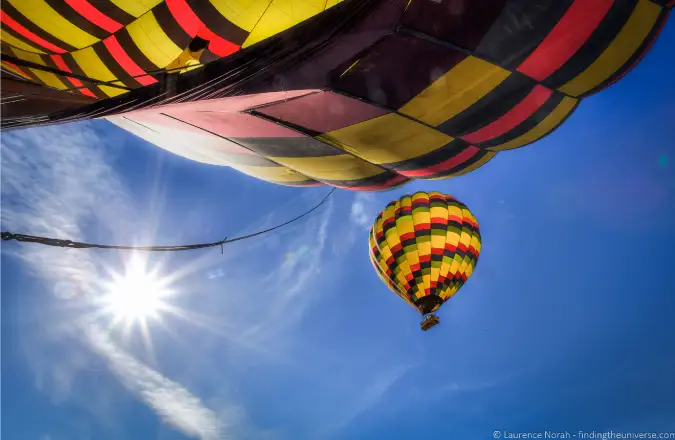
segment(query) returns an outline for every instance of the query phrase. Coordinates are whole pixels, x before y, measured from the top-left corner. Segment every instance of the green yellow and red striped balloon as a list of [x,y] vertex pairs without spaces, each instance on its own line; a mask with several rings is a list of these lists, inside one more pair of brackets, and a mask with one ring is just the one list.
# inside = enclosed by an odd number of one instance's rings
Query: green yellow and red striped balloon
[[461,288],[474,271],[481,249],[481,237],[478,222],[467,206],[451,196],[435,192],[416,192],[389,203],[377,217],[370,230],[369,239],[370,259],[382,281],[396,294],[424,315],[434,312]]

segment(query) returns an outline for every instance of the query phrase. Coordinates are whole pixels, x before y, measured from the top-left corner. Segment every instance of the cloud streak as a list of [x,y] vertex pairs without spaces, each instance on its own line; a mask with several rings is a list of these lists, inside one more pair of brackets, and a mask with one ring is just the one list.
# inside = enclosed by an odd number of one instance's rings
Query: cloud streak
[[[132,206],[123,184],[109,163],[112,159],[110,148],[89,122],[72,126],[49,127],[2,134],[2,228],[14,232],[77,240],[85,240],[83,229],[87,223],[106,228],[108,232],[127,230]],[[109,368],[127,389],[152,408],[163,421],[187,435],[205,440],[215,440],[221,437],[221,427],[216,413],[208,408],[185,388],[161,375],[116,346],[106,333],[94,324],[80,321],[88,347],[106,361]],[[3,246],[3,252],[23,261],[28,269],[47,283],[55,285],[53,292],[62,303],[84,305],[88,297],[98,295],[97,286],[100,269],[90,251],[52,248],[28,244],[13,243]],[[38,364],[52,363],[39,359]]]
[[84,329],[92,348],[108,362],[109,367],[127,389],[138,396],[161,417],[164,422],[174,427],[187,435],[199,438],[203,440],[216,440],[220,438],[219,421],[214,411],[205,407],[199,399],[177,383],[171,381],[154,370],[141,363],[124,351],[118,348],[102,330],[93,324]]

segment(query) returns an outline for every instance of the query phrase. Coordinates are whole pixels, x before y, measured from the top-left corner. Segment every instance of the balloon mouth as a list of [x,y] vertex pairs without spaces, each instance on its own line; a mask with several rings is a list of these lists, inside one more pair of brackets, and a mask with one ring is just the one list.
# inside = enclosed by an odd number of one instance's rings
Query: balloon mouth
[[442,303],[442,299],[438,296],[434,295],[430,295],[419,298],[415,303],[415,305],[423,316],[436,310],[440,307]]

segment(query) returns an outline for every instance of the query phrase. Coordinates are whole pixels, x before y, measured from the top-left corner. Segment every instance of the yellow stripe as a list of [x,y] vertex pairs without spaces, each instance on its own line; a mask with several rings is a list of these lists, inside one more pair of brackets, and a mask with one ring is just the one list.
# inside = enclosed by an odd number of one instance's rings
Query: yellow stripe
[[317,137],[369,162],[379,164],[398,162],[420,156],[440,148],[453,140],[453,138],[442,133],[394,113],[385,115],[324,134]]
[[[32,68],[28,68],[38,79],[48,86],[62,90],[68,88],[55,74],[38,69]],[[17,49],[12,49],[12,51],[17,58],[45,66],[47,65],[43,60],[40,55],[30,52],[24,51]]]
[[[127,91],[123,89],[101,85],[102,86],[97,86],[98,88],[110,97],[112,97],[127,93]],[[124,84],[119,81],[117,81],[112,84],[124,86]]]
[[158,67],[163,68],[180,55],[183,50],[175,45],[171,39],[166,35],[157,22],[152,12],[149,12],[128,26],[127,29],[132,39],[137,46],[150,61]]
[[270,157],[268,159],[298,171],[312,178],[320,180],[356,180],[371,177],[382,173],[384,170],[350,155],[338,155],[334,156],[294,158]]
[[465,59],[443,75],[401,108],[399,112],[407,115],[433,126],[436,126],[452,118],[469,107],[496,87],[509,76],[509,72],[486,61],[470,56]]
[[662,9],[657,5],[648,0],[640,0],[631,16],[617,36],[600,57],[583,72],[560,88],[561,91],[573,96],[578,96],[596,87],[620,69],[634,54],[652,29]]
[[246,31],[251,31],[265,11],[271,0],[208,0],[218,12],[229,21]]
[[558,126],[562,121],[574,108],[578,100],[574,98],[565,97],[558,105],[546,118],[531,130],[517,138],[503,144],[494,147],[490,147],[489,150],[494,151],[502,151],[521,147],[533,142],[547,134]]
[[118,7],[134,17],[139,17],[147,12],[163,0],[109,0]]
[[251,30],[251,32],[242,46],[244,48],[282,32],[324,11],[326,4],[326,0],[273,0],[258,22]]
[[98,39],[80,29],[58,13],[53,9],[43,0],[7,0],[20,13],[30,20],[37,26],[54,37],[68,44],[77,48],[81,48],[89,46],[99,41]]
[[[105,65],[95,52],[92,47],[88,47],[88,48],[73,52],[72,55],[75,61],[87,77],[106,82],[115,80],[117,78]],[[106,94],[111,97],[126,93],[125,90],[113,87],[105,86],[98,86],[98,88]],[[118,84],[124,86],[123,82],[116,82],[113,84]]]
[[46,53],[41,50],[36,48],[29,44],[9,34],[3,30],[0,30],[0,39],[10,45],[22,50],[35,53],[44,54]]
[[78,65],[87,77],[102,81],[111,81],[117,79],[115,75],[109,70],[98,56],[92,47],[73,52],[72,55]]

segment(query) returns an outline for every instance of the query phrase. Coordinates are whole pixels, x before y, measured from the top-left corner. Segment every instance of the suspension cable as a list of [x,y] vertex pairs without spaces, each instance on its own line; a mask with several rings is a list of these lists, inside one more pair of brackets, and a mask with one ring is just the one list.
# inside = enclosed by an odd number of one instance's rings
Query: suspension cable
[[171,246],[137,246],[115,245],[107,245],[79,242],[68,240],[51,238],[20,234],[16,234],[9,232],[1,232],[1,240],[6,241],[15,240],[21,242],[28,242],[41,244],[51,246],[73,248],[96,248],[126,250],[155,251],[178,251],[199,249],[217,246],[221,246],[221,253],[223,253],[223,245],[229,243],[255,237],[275,230],[292,223],[310,214],[324,204],[337,188],[333,188],[320,202],[311,209],[292,219],[276,226],[250,234],[230,239],[226,239],[211,243],[195,244]]

